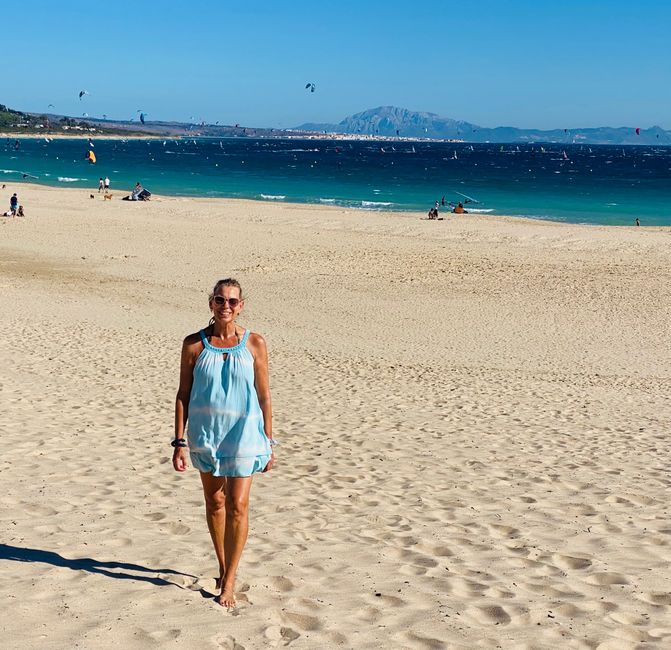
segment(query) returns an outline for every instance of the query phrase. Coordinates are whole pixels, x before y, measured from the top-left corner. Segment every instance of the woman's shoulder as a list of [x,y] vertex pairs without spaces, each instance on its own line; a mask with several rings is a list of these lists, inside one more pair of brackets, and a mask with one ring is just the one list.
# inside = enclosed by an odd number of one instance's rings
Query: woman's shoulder
[[189,348],[200,344],[202,345],[201,331],[190,334],[185,337],[183,341],[183,348]]
[[267,346],[265,339],[261,334],[254,332],[250,331],[248,337],[248,343],[250,348],[254,351],[265,351]]

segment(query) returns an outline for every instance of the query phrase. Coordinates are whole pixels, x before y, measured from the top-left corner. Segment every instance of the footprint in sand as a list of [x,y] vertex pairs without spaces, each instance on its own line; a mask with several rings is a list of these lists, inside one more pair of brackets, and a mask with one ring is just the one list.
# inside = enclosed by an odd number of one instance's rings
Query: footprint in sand
[[295,587],[291,580],[283,576],[274,576],[270,578],[270,582],[274,588],[282,592],[287,592],[292,591]]
[[179,587],[183,589],[193,589],[197,582],[194,578],[186,576],[180,575],[171,574],[167,574],[158,573],[157,576],[160,579],[171,584]]
[[671,592],[643,592],[637,597],[643,601],[657,606],[666,605],[671,605]]
[[585,579],[586,582],[593,585],[603,586],[608,585],[625,585],[630,583],[624,575],[618,573],[604,572],[598,572],[592,574]]
[[401,642],[398,646],[403,647],[408,647],[419,648],[427,650],[441,650],[448,647],[443,641],[435,638],[425,637],[413,632],[409,631],[401,634],[400,636]]
[[511,618],[507,611],[502,607],[497,605],[484,605],[467,608],[466,613],[478,623],[484,625],[504,625],[510,623]]
[[276,626],[270,626],[264,630],[264,635],[274,646],[288,646],[293,641],[300,637],[300,633],[290,627]]
[[282,613],[283,620],[292,624],[302,631],[312,631],[319,630],[322,626],[321,621],[316,617],[311,616],[294,612],[287,611]]
[[240,644],[236,642],[235,638],[231,636],[216,638],[215,642],[218,646],[224,650],[245,650],[245,647]]
[[167,642],[178,638],[181,634],[181,629],[176,629],[162,630],[147,633],[147,636],[159,643],[163,642]]
[[166,530],[171,534],[178,535],[184,535],[189,533],[191,529],[187,526],[183,524],[177,523],[170,523],[165,525]]
[[585,569],[591,566],[592,562],[588,559],[565,555],[557,554],[553,554],[552,559],[555,565],[561,568],[574,570]]

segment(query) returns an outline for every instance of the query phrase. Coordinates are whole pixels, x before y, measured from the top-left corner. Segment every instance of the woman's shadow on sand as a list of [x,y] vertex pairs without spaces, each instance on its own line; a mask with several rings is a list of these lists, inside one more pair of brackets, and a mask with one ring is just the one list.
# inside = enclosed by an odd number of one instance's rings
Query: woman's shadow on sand
[[[198,584],[196,576],[169,569],[154,569],[131,563],[108,561],[101,561],[90,558],[68,559],[55,552],[29,548],[24,548],[0,543],[0,560],[10,560],[30,563],[37,562],[78,571],[84,571],[122,580],[130,580],[146,582],[159,586],[174,586],[184,589],[200,592],[203,597],[209,598],[214,596]],[[139,575],[127,571],[139,572]],[[154,576],[142,574],[159,574]]]

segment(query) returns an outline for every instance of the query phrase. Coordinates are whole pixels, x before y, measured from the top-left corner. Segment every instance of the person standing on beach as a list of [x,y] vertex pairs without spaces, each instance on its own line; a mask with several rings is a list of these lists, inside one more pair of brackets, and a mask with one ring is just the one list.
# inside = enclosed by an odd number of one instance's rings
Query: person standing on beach
[[18,208],[19,206],[18,197],[16,193],[14,193],[10,199],[10,210],[11,216],[16,216],[17,214]]
[[104,187],[105,191],[109,191],[110,187],[110,179],[107,177],[105,177],[104,182]]
[[217,282],[209,298],[209,306],[213,315],[207,327],[185,338],[182,346],[180,378],[175,407],[175,431],[173,463],[175,471],[182,472],[187,468],[186,451],[188,447],[192,464],[199,470],[204,494],[207,524],[219,565],[217,602],[227,609],[236,605],[234,590],[237,570],[248,534],[248,506],[253,474],[269,471],[274,464],[271,397],[269,388],[268,355],[264,337],[238,325],[236,320],[245,305],[241,287],[237,280],[229,278]]
[[104,192],[104,181],[102,177],[100,177],[99,180],[99,187],[98,191],[99,193]]

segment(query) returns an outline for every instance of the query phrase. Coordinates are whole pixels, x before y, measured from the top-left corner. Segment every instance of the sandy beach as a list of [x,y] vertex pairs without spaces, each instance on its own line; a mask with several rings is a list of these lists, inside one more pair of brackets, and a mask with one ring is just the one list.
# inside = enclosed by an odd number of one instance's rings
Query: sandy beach
[[[18,192],[26,219],[0,218],[0,418],[3,437],[0,552],[3,648],[327,648],[659,648],[671,645],[671,540],[669,455],[671,451],[671,228],[614,228],[462,215],[434,223],[413,214],[392,214],[280,203],[158,197],[147,203],[104,201],[95,191],[6,184],[0,202]],[[265,336],[269,346],[278,458],[275,470],[254,480],[250,535],[239,571],[238,608],[228,613],[212,601],[217,566],[206,526],[198,472],[175,473],[170,462],[181,338],[208,323],[207,293],[217,279],[231,275],[241,280],[248,301],[240,322]]]

